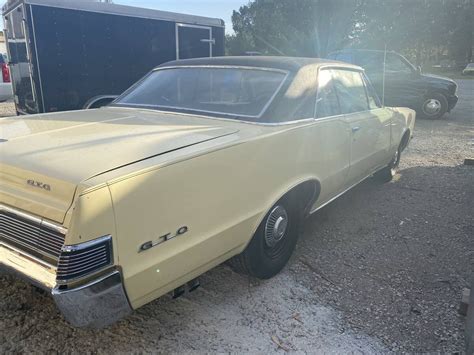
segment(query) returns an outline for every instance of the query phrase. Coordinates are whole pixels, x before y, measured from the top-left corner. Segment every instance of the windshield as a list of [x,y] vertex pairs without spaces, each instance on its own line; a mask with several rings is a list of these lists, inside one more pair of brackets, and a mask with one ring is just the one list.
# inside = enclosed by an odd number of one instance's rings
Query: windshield
[[282,72],[270,70],[238,68],[192,67],[163,69],[152,72],[128,92],[113,103],[117,105],[152,108],[176,111],[192,111],[228,115],[235,117],[257,117],[261,116],[282,84],[286,75]]

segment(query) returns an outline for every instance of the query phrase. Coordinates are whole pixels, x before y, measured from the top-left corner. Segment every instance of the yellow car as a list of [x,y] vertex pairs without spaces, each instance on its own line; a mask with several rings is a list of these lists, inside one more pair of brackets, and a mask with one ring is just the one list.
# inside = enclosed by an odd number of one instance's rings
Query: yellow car
[[0,265],[49,291],[66,319],[77,327],[104,327],[162,295],[172,292],[177,296],[198,286],[197,276],[229,259],[240,270],[259,278],[271,278],[284,267],[293,251],[302,220],[371,175],[382,181],[391,181],[400,160],[400,155],[409,142],[414,129],[415,113],[412,109],[383,107],[361,68],[347,63],[315,59],[255,56],[196,59],[172,62],[156,68],[107,107],[99,109],[6,118],[0,121]]

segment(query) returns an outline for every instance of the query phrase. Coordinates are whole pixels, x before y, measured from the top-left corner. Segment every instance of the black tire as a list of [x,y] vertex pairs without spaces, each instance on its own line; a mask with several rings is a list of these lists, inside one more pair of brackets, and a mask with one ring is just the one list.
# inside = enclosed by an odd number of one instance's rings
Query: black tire
[[380,170],[374,174],[374,178],[378,181],[382,183],[387,183],[391,181],[396,174],[399,166],[401,156],[403,141],[402,139],[402,142],[397,149],[394,156],[389,164],[384,168]]
[[[279,273],[287,263],[296,245],[299,233],[299,229],[302,219],[301,209],[295,208],[296,204],[292,203],[288,198],[281,198],[270,210],[264,218],[246,249],[241,254],[230,259],[229,263],[234,270],[240,273],[244,273],[260,279],[268,279]],[[282,223],[287,215],[286,226],[281,237],[277,234],[278,227],[282,228]],[[279,217],[283,218],[277,224]]]
[[448,101],[444,95],[437,93],[433,93],[424,98],[426,99],[423,102],[419,111],[419,115],[424,118],[429,119],[436,120],[441,118],[448,111],[449,107]]

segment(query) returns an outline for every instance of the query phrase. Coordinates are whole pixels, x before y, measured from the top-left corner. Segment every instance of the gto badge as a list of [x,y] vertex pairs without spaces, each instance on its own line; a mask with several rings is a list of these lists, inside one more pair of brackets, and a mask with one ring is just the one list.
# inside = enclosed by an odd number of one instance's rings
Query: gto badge
[[175,234],[168,233],[164,235],[159,237],[155,240],[146,242],[141,245],[138,252],[142,252],[152,248],[164,242],[172,239],[176,237],[184,234],[189,231],[187,226],[183,226],[178,229]]
[[27,184],[31,186],[39,188],[47,191],[51,191],[51,186],[48,184],[44,184],[44,183],[33,180],[29,179],[31,180],[27,180]]

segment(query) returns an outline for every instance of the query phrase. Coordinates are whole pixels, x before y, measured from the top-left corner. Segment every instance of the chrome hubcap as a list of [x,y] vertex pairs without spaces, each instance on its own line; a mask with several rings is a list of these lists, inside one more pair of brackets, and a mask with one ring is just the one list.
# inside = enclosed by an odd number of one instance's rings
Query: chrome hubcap
[[268,247],[274,247],[284,236],[286,232],[288,225],[288,215],[284,207],[280,206],[276,206],[270,213],[267,219],[265,227],[265,241]]
[[425,114],[430,115],[434,115],[438,114],[441,110],[442,106],[440,101],[435,99],[428,99],[430,100],[426,100],[423,106],[423,110]]

